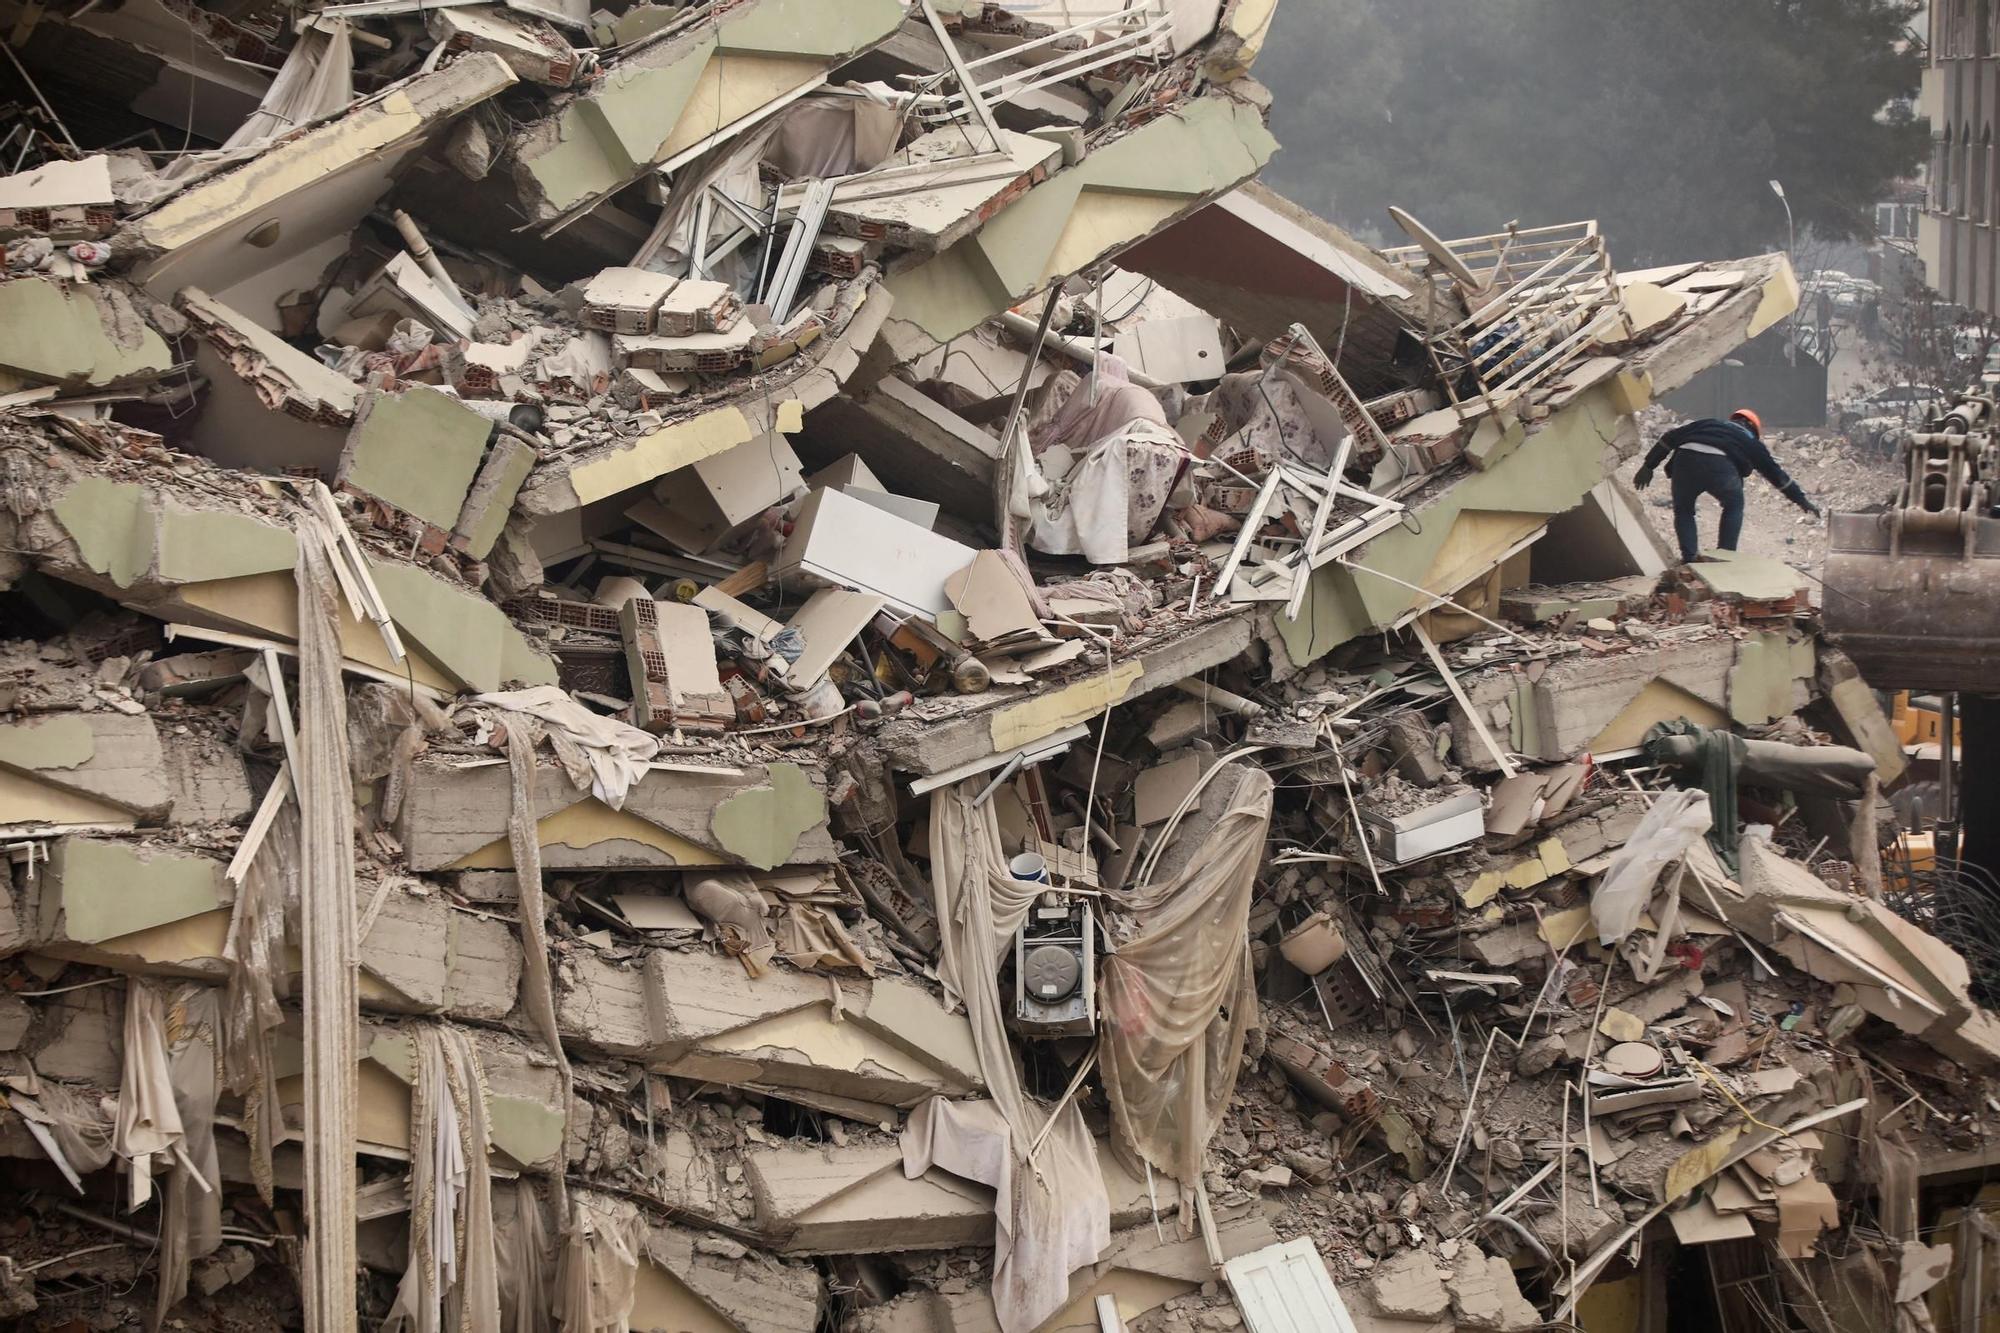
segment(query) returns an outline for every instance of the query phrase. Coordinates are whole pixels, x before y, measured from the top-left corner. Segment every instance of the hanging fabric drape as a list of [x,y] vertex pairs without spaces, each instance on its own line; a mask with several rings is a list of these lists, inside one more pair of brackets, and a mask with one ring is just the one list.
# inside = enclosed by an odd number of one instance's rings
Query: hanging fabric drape
[[928,1102],[911,1115],[902,1135],[905,1174],[913,1178],[933,1164],[996,1188],[996,1255],[993,1300],[1003,1333],[1027,1333],[1068,1302],[1068,1274],[1096,1260],[1110,1241],[1109,1204],[1091,1135],[1074,1100],[1065,1103],[1032,1161],[1027,1155],[1047,1120],[1023,1093],[1006,1032],[996,969],[1043,885],[1015,880],[1008,870],[995,808],[972,806],[980,781],[971,780],[933,793],[930,849],[941,940],[939,975],[949,994],[965,1004],[990,1103]]
[[302,523],[298,528],[299,720],[297,725],[300,771],[293,776],[301,815],[300,937],[304,959],[304,1014],[306,1209],[309,1220],[305,1263],[309,1324],[317,1333],[351,1333],[359,1327],[353,1288],[359,1260],[356,1235],[357,1045],[357,962],[354,824],[336,584],[320,529]]
[[1249,947],[1248,914],[1271,817],[1273,781],[1263,770],[1243,767],[1222,817],[1178,876],[1149,888],[1143,900],[1132,905],[1139,933],[1105,958],[1099,990],[1101,1062],[1116,1134],[1137,1156],[1190,1188],[1201,1174],[1204,1155],[1235,1086],[1248,1030],[1257,1025],[1258,1009]]
[[411,1163],[409,1255],[404,1277],[383,1329],[385,1333],[408,1328],[416,1333],[478,1333],[500,1327],[500,1308],[483,1071],[470,1037],[462,1030],[427,1024],[414,1029],[417,1075],[412,1097],[410,1156]]

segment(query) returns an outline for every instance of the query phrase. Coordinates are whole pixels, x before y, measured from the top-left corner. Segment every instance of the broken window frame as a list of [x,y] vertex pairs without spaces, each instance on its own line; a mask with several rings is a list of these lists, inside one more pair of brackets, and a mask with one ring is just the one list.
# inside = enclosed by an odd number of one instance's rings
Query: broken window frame
[[[1120,8],[970,61],[961,61],[943,28],[933,15],[933,26],[960,81],[961,93],[949,97],[919,100],[917,115],[928,123],[962,119],[970,102],[975,108],[1001,105],[1057,83],[1066,82],[1124,60],[1152,58],[1171,48],[1173,17],[1170,7],[1159,0],[1136,0]],[[1121,28],[1107,40],[1064,51],[1025,68],[1002,72],[988,84],[964,77],[987,66],[1019,58],[1023,51],[1113,28]]]
[[[1509,227],[1506,231],[1442,242],[1445,250],[1478,284],[1475,288],[1450,275],[1446,264],[1420,244],[1383,250],[1384,257],[1427,283],[1432,298],[1451,297],[1465,314],[1442,328],[1427,319],[1432,331],[1425,340],[1447,396],[1462,420],[1471,414],[1456,382],[1469,368],[1483,404],[1493,412],[1554,382],[1614,320],[1628,337],[1632,330],[1610,255],[1595,220],[1528,229]],[[1473,350],[1478,338],[1513,326],[1497,360],[1483,360]]]

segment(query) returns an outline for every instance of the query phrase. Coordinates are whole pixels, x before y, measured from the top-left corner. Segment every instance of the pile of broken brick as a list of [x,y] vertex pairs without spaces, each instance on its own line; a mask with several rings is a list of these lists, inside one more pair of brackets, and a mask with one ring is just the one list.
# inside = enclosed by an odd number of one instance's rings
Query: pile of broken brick
[[0,1157],[0,1313],[26,1327],[227,1326],[794,1331],[1627,1328],[1705,1263],[1720,1326],[1790,1308],[1815,1329],[1916,1327],[1985,1299],[1981,1171],[2000,1034],[1878,811],[1920,764],[1836,651],[1793,570],[1748,557],[1677,568],[1615,468],[1640,447],[1639,412],[1787,314],[1798,288],[1780,256],[1617,274],[1590,223],[1375,251],[1253,182],[1274,147],[1249,70],[1271,13],[1256,0],[838,0],[584,6],[578,0],[364,1],[308,11],[150,3],[40,14],[14,41],[27,89],[0,200]]

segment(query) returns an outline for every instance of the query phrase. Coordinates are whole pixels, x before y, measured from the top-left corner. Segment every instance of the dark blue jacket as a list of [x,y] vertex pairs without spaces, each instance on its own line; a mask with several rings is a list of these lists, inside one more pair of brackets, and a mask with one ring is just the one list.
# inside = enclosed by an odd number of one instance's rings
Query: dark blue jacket
[[1754,470],[1763,476],[1788,499],[1803,508],[1807,506],[1803,489],[1778,463],[1756,434],[1737,422],[1708,418],[1688,422],[1665,433],[1649,451],[1638,474],[1642,485],[1664,458],[1667,474],[1672,477],[1675,455],[1682,445],[1695,442],[1719,450],[1729,458],[1740,476],[1746,477]]

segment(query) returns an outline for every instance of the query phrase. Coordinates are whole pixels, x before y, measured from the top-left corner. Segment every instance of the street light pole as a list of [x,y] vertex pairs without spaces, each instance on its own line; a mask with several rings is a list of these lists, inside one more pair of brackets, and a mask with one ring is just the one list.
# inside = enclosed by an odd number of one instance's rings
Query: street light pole
[[1780,200],[1784,207],[1787,219],[1788,240],[1787,253],[1788,260],[1792,257],[1795,250],[1795,237],[1792,214],[1786,194],[1782,184],[1779,180],[1773,179],[1768,182],[1771,189]]
[[[1792,215],[1783,185],[1778,179],[1770,179],[1768,185],[1784,206],[1787,222],[1787,243],[1786,256],[1788,265],[1796,269],[1795,246],[1795,235]],[[1798,323],[1804,311],[1804,303],[1802,300],[1790,316],[1791,329],[1787,344],[1787,355],[1795,364],[1798,337],[1797,333]]]

